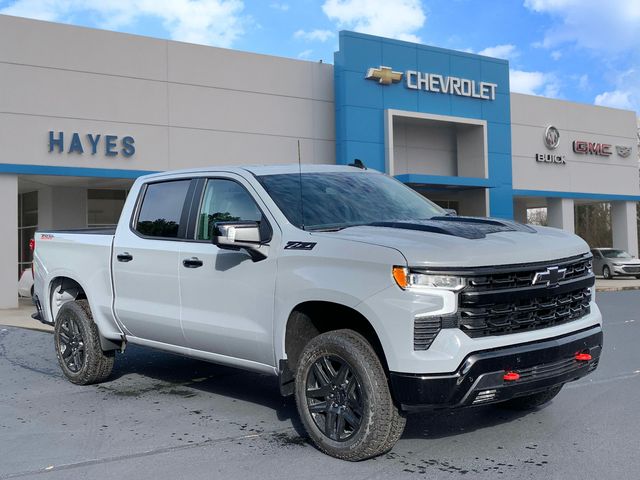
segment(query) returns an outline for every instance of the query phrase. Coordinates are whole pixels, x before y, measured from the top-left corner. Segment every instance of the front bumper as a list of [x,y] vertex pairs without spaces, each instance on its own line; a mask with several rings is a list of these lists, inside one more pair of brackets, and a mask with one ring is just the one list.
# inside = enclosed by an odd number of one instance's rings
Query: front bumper
[[[571,334],[540,341],[476,352],[468,355],[454,373],[425,375],[390,372],[390,379],[394,397],[404,411],[408,411],[463,407],[495,403],[545,390],[553,386],[576,380],[596,369],[602,348],[603,334],[600,326],[595,326]],[[516,381],[505,381],[503,377],[506,371],[520,373],[520,379]],[[577,353],[590,353],[592,358],[590,361],[579,361],[574,358]]]

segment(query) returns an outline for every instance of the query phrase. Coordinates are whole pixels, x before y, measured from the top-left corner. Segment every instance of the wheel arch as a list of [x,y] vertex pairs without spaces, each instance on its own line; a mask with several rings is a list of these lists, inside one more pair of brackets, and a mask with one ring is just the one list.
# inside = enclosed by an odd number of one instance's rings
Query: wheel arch
[[350,329],[362,335],[372,346],[387,373],[389,370],[383,347],[379,337],[373,325],[362,313],[351,307],[339,303],[327,301],[305,301],[296,305],[291,311],[286,321],[284,340],[284,352],[287,359],[281,359],[279,363],[281,391],[283,395],[293,394],[293,380],[298,360],[306,344],[315,337],[325,332],[342,329]]
[[[66,275],[54,276],[50,281],[46,290],[47,294],[47,303],[51,317],[51,321],[55,324],[56,317],[63,305],[69,302],[84,299],[89,303],[89,308],[93,311],[90,299],[88,297],[85,289],[81,283],[73,277]],[[106,338],[101,332],[99,322],[96,322],[95,315],[93,315],[93,321],[96,325],[100,338],[100,342],[101,346],[104,351],[114,350],[122,348],[123,342]]]

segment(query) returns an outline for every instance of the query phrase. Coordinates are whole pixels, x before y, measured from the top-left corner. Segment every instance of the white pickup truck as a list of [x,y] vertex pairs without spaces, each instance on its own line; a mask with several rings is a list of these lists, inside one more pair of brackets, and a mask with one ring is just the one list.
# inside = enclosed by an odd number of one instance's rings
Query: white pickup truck
[[130,342],[279,377],[282,395],[295,395],[298,412],[311,440],[324,452],[345,460],[362,460],[390,450],[403,432],[406,413],[498,403],[513,408],[532,408],[550,401],[564,385],[596,369],[602,346],[601,314],[594,301],[594,277],[588,245],[578,237],[563,231],[495,219],[452,216],[410,188],[385,175],[364,168],[296,165],[216,168],[162,173],[140,177],[132,188],[115,231],[38,231],[34,251],[36,318],[55,327],[55,346],[60,365],[68,380],[83,385],[107,380],[116,354]]

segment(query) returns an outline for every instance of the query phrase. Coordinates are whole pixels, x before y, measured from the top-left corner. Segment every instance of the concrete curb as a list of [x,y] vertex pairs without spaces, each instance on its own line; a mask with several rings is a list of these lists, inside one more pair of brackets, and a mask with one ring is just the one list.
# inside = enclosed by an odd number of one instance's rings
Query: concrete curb
[[640,290],[640,286],[621,286],[619,287],[596,287],[596,292],[616,292],[623,291]]

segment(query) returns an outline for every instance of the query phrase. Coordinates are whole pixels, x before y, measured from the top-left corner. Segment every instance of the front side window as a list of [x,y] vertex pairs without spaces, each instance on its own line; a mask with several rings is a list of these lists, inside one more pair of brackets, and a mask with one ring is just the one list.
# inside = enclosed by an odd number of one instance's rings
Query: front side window
[[261,222],[262,214],[254,200],[244,187],[232,180],[220,179],[209,179],[207,183],[198,219],[197,234],[197,240],[211,240],[212,233],[215,222],[250,221]]
[[191,180],[173,181],[149,184],[146,189],[135,228],[140,234],[151,237],[172,238],[178,238],[182,213]]

